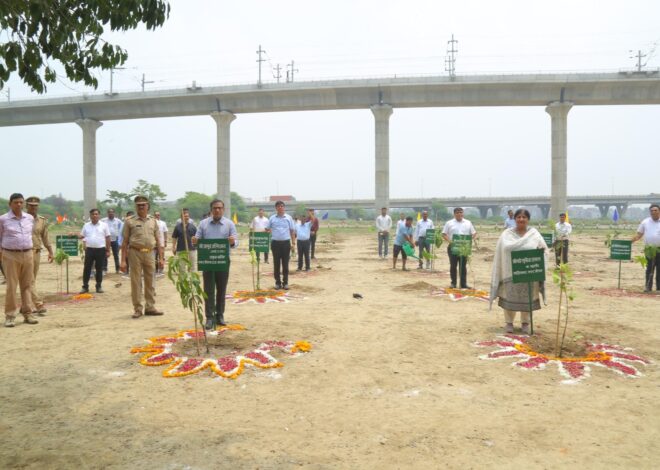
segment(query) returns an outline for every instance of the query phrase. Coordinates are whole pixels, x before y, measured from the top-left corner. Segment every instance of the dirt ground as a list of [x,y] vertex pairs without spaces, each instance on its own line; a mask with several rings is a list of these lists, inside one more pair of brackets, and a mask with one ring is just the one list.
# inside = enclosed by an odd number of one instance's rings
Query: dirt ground
[[[0,468],[206,469],[229,468],[500,468],[504,467],[657,468],[660,455],[660,379],[656,364],[660,357],[660,297],[610,297],[598,295],[596,289],[616,287],[618,263],[608,260],[602,234],[575,234],[571,252],[576,294],[568,333],[634,348],[634,352],[655,362],[638,368],[645,376],[629,379],[604,368],[593,367],[591,377],[575,385],[565,385],[554,365],[540,372],[511,367],[513,360],[482,361],[473,342],[492,339],[502,332],[502,310],[474,299],[457,302],[429,295],[430,287],[448,287],[448,263],[444,250],[436,265],[437,273],[405,272],[391,270],[391,260],[378,260],[375,232],[322,227],[314,276],[291,276],[293,301],[286,303],[227,305],[226,320],[247,327],[251,338],[311,342],[314,350],[298,357],[281,357],[285,367],[266,371],[249,367],[235,380],[220,378],[209,370],[183,378],[163,378],[164,366],[144,367],[129,349],[146,344],[146,338],[192,328],[192,316],[181,308],[175,289],[165,277],[157,280],[157,301],[165,316],[131,319],[130,282],[112,273],[103,281],[106,292],[82,303],[61,302],[56,294],[56,266],[42,265],[39,289],[49,295],[48,314],[35,327],[18,322],[14,329],[0,328]],[[481,232],[481,250],[475,254],[469,283],[487,291],[497,233],[492,228]],[[245,241],[232,258],[229,290],[252,289],[251,268]],[[551,334],[556,316],[558,289],[550,284],[548,305],[534,316],[538,334]],[[638,293],[643,286],[643,269],[637,264],[623,263],[622,287]],[[80,289],[81,264],[78,258],[71,263],[72,291]],[[264,286],[272,287],[272,277],[263,277]],[[4,287],[0,289],[0,303],[4,303]]]

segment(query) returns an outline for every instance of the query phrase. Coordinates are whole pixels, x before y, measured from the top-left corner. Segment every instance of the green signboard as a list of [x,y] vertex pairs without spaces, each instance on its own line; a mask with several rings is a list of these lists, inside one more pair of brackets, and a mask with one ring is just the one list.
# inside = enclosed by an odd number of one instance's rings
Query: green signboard
[[632,246],[632,241],[628,240],[611,240],[610,253],[610,258],[614,260],[631,260]]
[[229,239],[200,239],[197,244],[198,270],[203,271],[216,271],[227,272],[229,269]]
[[270,233],[266,232],[251,232],[249,240],[249,250],[252,251],[253,250],[257,253],[268,253],[270,246]]
[[76,235],[56,235],[56,248],[64,251],[64,253],[70,256],[78,256],[78,250],[79,240]]
[[[461,254],[467,256],[471,255],[472,237],[471,235],[462,235],[454,234],[452,237],[451,249],[451,253],[456,256],[461,256]],[[463,248],[465,246],[468,248]]]
[[550,232],[551,233],[541,233],[541,235],[543,238],[545,242],[548,247],[552,247],[554,243],[554,233]]
[[533,249],[531,250],[511,251],[512,269],[512,282],[517,283],[543,281],[545,280],[545,262],[543,249]]
[[426,231],[425,240],[426,238],[426,243],[431,244],[431,245],[435,243],[436,236],[436,232],[435,229],[427,229]]

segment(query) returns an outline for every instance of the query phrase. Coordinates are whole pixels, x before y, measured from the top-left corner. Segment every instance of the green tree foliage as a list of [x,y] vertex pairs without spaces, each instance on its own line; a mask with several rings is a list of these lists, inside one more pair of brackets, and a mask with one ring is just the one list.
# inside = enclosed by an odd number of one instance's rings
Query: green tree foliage
[[248,221],[249,214],[244,200],[239,194],[235,192],[231,192],[231,206],[232,214],[225,214],[225,216],[231,218],[234,213],[238,213],[238,217],[240,221],[244,222]]
[[132,207],[134,196],[141,195],[147,197],[151,205],[151,210],[155,210],[160,202],[164,201],[167,195],[161,189],[159,185],[148,183],[146,180],[140,179],[132,190],[127,193],[114,190],[107,190],[108,199],[103,202],[107,203],[116,204],[118,208]]
[[347,209],[346,212],[348,218],[351,219],[356,220],[365,219],[366,217],[366,212],[364,209],[360,208],[355,208],[353,209]]
[[304,205],[300,204],[298,205],[297,205],[295,210],[294,215],[300,218],[301,217],[303,217],[307,215],[306,207]]
[[432,211],[432,216],[434,220],[447,220],[453,217],[448,209],[444,205],[437,201],[432,201],[431,209]]
[[183,208],[188,208],[191,216],[196,221],[200,220],[203,215],[209,212],[209,205],[212,200],[212,196],[197,192],[189,191],[185,193],[184,197],[177,200],[177,205],[179,210]]
[[43,93],[47,90],[45,82],[54,83],[57,78],[55,61],[61,64],[69,80],[98,88],[98,79],[92,75],[93,69],[110,69],[124,64],[128,56],[127,51],[102,39],[106,27],[111,31],[124,31],[137,28],[142,25],[151,31],[161,26],[169,16],[170,4],[163,0],[88,0],[84,2],[77,0],[1,0],[0,5],[0,33],[9,39],[0,44],[0,90],[15,72],[34,92]]

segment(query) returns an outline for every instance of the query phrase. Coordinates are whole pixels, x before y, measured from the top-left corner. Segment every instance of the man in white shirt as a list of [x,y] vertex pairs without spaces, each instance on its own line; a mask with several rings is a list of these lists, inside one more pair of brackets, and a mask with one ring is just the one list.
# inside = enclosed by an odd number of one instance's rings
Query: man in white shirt
[[[254,217],[249,226],[251,232],[265,232],[268,227],[269,218],[265,217],[263,208],[259,208],[258,215]],[[268,258],[268,251],[264,253],[264,261],[267,265],[269,263]],[[257,260],[261,254],[257,253],[256,252]]]
[[461,288],[470,288],[467,284],[467,274],[466,257],[459,256],[452,253],[451,247],[453,235],[471,235],[472,239],[476,238],[476,231],[471,222],[463,217],[464,213],[462,208],[458,207],[453,210],[454,218],[447,221],[443,228],[442,233],[443,238],[448,244],[448,253],[450,264],[451,287],[456,289],[457,277],[457,269],[459,262],[461,266],[460,285]]
[[404,213],[400,213],[400,217],[398,221],[397,222],[397,232],[398,234],[398,229],[402,226],[404,226],[406,222],[406,218]]
[[103,293],[102,284],[104,260],[110,256],[111,245],[109,228],[104,222],[100,221],[100,213],[98,209],[92,209],[90,212],[90,222],[85,223],[80,233],[76,235],[83,240],[85,250],[85,254],[83,276],[83,285],[80,294],[89,292],[89,280],[91,276],[92,265],[94,264],[96,283],[96,293]]
[[392,220],[388,213],[388,209],[384,207],[381,210],[381,214],[376,219],[376,226],[378,233],[378,253],[380,259],[386,259],[388,255],[389,241],[389,233],[391,229],[392,225]]
[[558,267],[561,263],[568,264],[569,236],[572,231],[572,227],[570,223],[566,222],[566,213],[560,213],[559,215],[560,221],[555,226],[555,241],[554,245],[556,264]]
[[[159,243],[163,253],[164,253],[167,246],[167,236],[168,230],[167,226],[165,222],[161,220],[161,216],[160,212],[155,212],[154,216],[158,225],[159,231]],[[159,275],[163,275],[163,268],[158,267],[158,251],[156,248],[155,252],[156,274]]]
[[504,229],[515,228],[516,224],[516,223],[513,210],[508,210],[507,217],[504,222]]
[[[423,251],[425,250],[430,251],[430,244],[426,242],[426,230],[435,228],[432,220],[428,219],[428,211],[424,210],[422,213],[422,219],[417,222],[414,232],[414,239],[419,249],[419,262],[418,269],[423,269]],[[430,261],[426,260],[426,268],[430,269]]]
[[[119,273],[119,245],[120,247],[119,239],[121,235],[123,227],[123,223],[119,218],[115,216],[115,210],[111,208],[107,210],[107,217],[101,219],[108,227],[110,233],[111,249],[115,264],[115,273]],[[104,258],[104,273],[107,273],[108,258]]]
[[646,275],[645,292],[650,292],[652,289],[654,273],[656,282],[656,291],[660,291],[660,205],[656,204],[652,204],[649,209],[651,215],[641,222],[637,230],[637,234],[631,239],[634,242],[644,237],[645,247],[644,253],[647,260]]

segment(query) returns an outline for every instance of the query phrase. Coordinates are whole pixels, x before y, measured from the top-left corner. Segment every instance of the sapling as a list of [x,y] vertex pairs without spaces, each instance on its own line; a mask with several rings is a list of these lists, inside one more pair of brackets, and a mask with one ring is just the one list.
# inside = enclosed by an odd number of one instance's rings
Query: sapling
[[[560,358],[561,356],[567,328],[569,313],[569,301],[572,301],[575,297],[574,293],[571,288],[573,273],[569,265],[561,262],[553,271],[553,281],[559,288],[559,298],[557,324],[555,350],[555,355]],[[561,313],[563,304],[565,304],[565,318],[563,332],[560,339]]]
[[63,293],[63,265],[65,261],[69,259],[69,255],[62,250],[64,249],[58,248],[55,253],[54,261],[59,267],[59,271],[57,279],[57,288],[59,293]]

